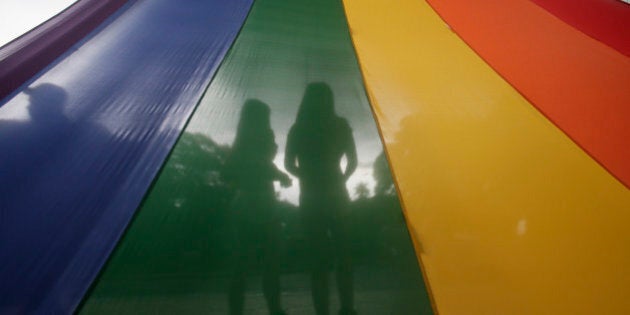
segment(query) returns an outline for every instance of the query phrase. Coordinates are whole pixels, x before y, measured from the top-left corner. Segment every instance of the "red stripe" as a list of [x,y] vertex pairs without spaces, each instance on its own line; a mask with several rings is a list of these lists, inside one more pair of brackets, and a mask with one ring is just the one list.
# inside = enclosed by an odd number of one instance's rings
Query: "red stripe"
[[598,40],[630,57],[630,5],[617,0],[531,0],[559,18],[588,35]]

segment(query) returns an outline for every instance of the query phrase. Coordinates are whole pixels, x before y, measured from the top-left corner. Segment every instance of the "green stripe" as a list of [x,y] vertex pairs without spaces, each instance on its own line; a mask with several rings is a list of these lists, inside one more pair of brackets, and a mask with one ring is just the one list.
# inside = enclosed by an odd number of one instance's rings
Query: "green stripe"
[[[271,125],[278,147],[274,162],[282,171],[287,134],[294,122],[307,85],[313,82],[324,82],[333,89],[336,114],[348,120],[358,152],[358,169],[346,184],[353,201],[349,204],[351,220],[347,229],[355,273],[354,285],[355,307],[359,314],[428,314],[432,311],[387,165],[382,154],[383,149],[365,92],[340,1],[326,0],[257,0],[240,34],[134,220],[84,304],[81,313],[197,313],[228,314],[227,289],[232,278],[235,246],[230,221],[235,191],[234,185],[228,185],[221,174],[235,137],[242,106],[248,98],[262,101],[271,108]],[[314,314],[310,293],[310,274],[312,251],[308,245],[298,201],[299,183],[294,177],[292,188],[279,191],[276,211],[282,224],[282,254],[277,256],[281,272],[282,305],[288,314]],[[264,263],[253,263],[248,270],[248,287],[245,305],[246,314],[265,314],[266,304],[259,284]],[[331,313],[336,313],[339,304],[331,277]],[[263,173],[245,169],[256,177]]]

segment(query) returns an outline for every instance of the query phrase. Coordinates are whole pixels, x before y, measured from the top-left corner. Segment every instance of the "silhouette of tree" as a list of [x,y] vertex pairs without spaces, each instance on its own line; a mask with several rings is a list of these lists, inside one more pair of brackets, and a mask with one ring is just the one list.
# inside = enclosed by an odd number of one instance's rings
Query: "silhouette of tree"
[[376,181],[375,194],[378,195],[387,195],[392,196],[396,195],[396,191],[389,167],[389,165],[386,157],[384,151],[376,158],[376,159],[373,165],[373,175]]
[[[201,134],[184,133],[160,173],[157,181],[151,189],[119,246],[114,253],[108,267],[115,269],[103,274],[124,278],[132,276],[151,278],[159,274],[175,274],[182,271],[206,273],[228,263],[226,257],[230,250],[225,226],[226,214],[233,191],[218,175],[230,151],[228,146],[217,144],[211,139]],[[120,258],[125,264],[116,263]]]

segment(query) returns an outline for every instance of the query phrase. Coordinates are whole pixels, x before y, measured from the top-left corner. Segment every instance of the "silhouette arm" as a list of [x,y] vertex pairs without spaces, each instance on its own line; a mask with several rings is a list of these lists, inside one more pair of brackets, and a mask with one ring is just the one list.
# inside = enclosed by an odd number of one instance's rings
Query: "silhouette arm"
[[291,186],[292,182],[291,178],[285,173],[279,169],[274,165],[273,164],[273,168],[274,176],[273,175],[274,180],[276,180],[280,181],[282,187],[287,187]]
[[354,139],[352,135],[352,130],[348,125],[348,137],[345,150],[345,154],[347,159],[347,164],[346,169],[344,173],[344,179],[347,180],[355,171],[357,167],[358,163],[356,147]]
[[286,170],[291,174],[299,178],[299,169],[297,165],[297,155],[295,151],[295,137],[291,129],[287,138],[287,147],[286,145],[284,164]]

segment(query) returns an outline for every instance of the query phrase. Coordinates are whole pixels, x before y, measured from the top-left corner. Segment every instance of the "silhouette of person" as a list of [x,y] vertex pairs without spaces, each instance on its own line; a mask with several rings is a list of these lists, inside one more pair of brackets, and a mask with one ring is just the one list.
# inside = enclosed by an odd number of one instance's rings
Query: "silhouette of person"
[[[277,150],[273,132],[270,126],[270,110],[268,105],[256,100],[247,100],[243,106],[232,151],[226,163],[223,173],[224,179],[234,187],[236,192],[230,208],[230,216],[234,233],[235,251],[234,272],[229,293],[229,302],[230,314],[243,314],[244,294],[246,287],[246,273],[249,266],[247,262],[257,260],[262,256],[263,276],[262,282],[264,294],[270,314],[284,314],[280,305],[279,259],[280,223],[276,209],[273,182],[279,180],[284,187],[291,186],[291,181],[287,174],[280,171],[273,163]],[[257,255],[261,250],[262,255]]]
[[[94,196],[99,196],[99,200],[108,200],[112,190],[108,190],[106,176],[96,171],[91,159],[85,157],[98,151],[100,157],[108,152],[102,145],[108,141],[108,132],[99,125],[89,121],[78,122],[69,118],[65,113],[70,104],[67,92],[59,86],[48,82],[24,90],[29,102],[26,108],[30,119],[25,121],[9,120],[0,120],[0,210],[0,239],[11,239],[11,242],[0,242],[0,270],[18,270],[25,265],[31,266],[28,273],[0,273],[7,286],[0,288],[0,303],[11,300],[22,313],[35,313],[40,305],[31,301],[43,301],[48,292],[59,283],[64,270],[68,270],[69,258],[78,254],[103,213],[99,204],[86,205],[85,201]],[[107,159],[111,165],[117,165],[117,160]],[[9,106],[20,105],[17,101]]]
[[[353,270],[350,252],[348,231],[349,197],[345,184],[357,167],[357,155],[351,128],[346,119],[335,115],[332,89],[325,83],[312,83],[307,86],[294,124],[289,131],[285,156],[285,168],[300,180],[300,209],[311,255],[311,284],[313,303],[318,315],[329,315],[328,269],[334,263],[336,267],[336,277],[341,308],[339,315],[355,314],[353,296]],[[347,160],[346,168],[342,171],[341,162],[344,155]]]
[[[29,96],[29,104],[27,108],[30,120],[25,122],[21,122],[9,120],[0,120],[0,182],[4,191],[0,194],[2,199],[15,199],[17,193],[27,193],[31,188],[27,186],[34,180],[31,176],[38,176],[41,169],[45,169],[50,160],[60,152],[63,152],[64,145],[71,123],[64,114],[64,108],[67,98],[67,93],[61,88],[51,83],[45,83],[32,88],[26,88],[23,92]],[[0,199],[0,209],[3,203]]]

